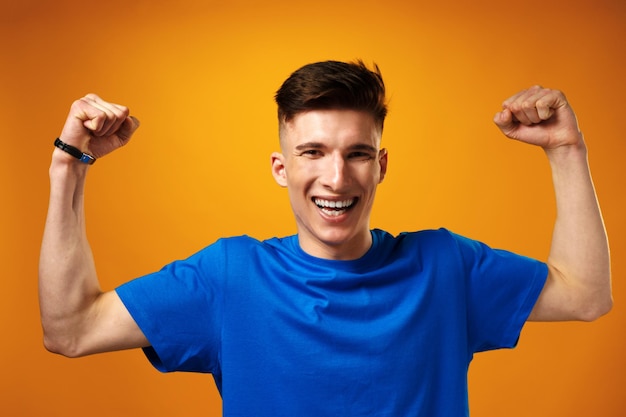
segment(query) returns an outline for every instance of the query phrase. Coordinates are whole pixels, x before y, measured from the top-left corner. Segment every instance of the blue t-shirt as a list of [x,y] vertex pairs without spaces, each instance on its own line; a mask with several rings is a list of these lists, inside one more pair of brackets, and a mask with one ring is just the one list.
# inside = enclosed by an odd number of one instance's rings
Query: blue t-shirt
[[381,230],[372,230],[373,245],[359,260],[340,261],[315,258],[300,250],[297,236],[259,241],[246,236],[222,239],[185,260],[174,262],[157,272],[122,285],[116,291],[152,345],[144,351],[155,367],[162,371],[212,372],[223,399],[223,414],[227,417],[310,417],[331,416],[406,417],[467,416],[467,371],[474,352],[514,346],[547,277],[546,264],[501,250],[497,250],[442,229],[393,236]]

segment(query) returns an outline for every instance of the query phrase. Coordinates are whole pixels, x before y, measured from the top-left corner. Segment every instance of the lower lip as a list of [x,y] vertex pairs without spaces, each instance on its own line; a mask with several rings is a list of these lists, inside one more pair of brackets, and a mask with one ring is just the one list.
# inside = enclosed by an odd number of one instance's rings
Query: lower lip
[[319,210],[327,216],[332,218],[336,218],[341,216],[345,214],[349,210],[331,210],[319,208],[321,209]]
[[350,208],[339,211],[332,210],[320,208],[317,204],[316,206],[321,216],[326,222],[333,223],[338,223],[343,221],[347,219],[350,211],[356,206],[352,205]]

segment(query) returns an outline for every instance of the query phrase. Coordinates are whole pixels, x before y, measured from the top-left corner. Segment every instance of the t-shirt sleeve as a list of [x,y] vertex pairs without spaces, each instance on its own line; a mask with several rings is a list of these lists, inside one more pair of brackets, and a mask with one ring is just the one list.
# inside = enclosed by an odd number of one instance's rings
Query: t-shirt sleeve
[[483,243],[452,234],[460,250],[466,279],[467,315],[470,348],[475,352],[503,348],[511,348],[516,346],[522,329],[532,310],[544,286],[548,271],[546,263],[507,251],[491,248]]
[[159,271],[133,280],[117,288],[116,291],[129,312],[152,345],[143,350],[153,365],[162,372],[183,371],[213,373],[218,365],[220,338],[221,313],[223,270],[223,256],[221,256],[221,245],[219,241],[186,259],[173,262]]

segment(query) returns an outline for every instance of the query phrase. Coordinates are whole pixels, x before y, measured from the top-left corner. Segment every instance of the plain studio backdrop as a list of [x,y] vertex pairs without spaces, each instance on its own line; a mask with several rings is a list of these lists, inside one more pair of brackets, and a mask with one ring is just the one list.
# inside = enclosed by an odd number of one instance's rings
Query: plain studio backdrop
[[37,263],[48,198],[48,168],[54,138],[59,134],[71,102],[89,92],[128,106],[143,124],[127,147],[98,161],[90,170],[86,193],[87,228],[104,290],[193,253],[222,236],[246,234],[261,238],[296,232],[286,192],[272,181],[269,154],[278,148],[274,93],[290,72],[309,62],[329,59],[377,62],[387,82],[391,106],[382,142],[389,151],[389,173],[378,192],[371,225],[394,233],[443,226],[486,243],[545,260],[555,213],[548,163],[541,150],[505,139],[491,122],[503,99],[535,83],[564,90],[576,111],[589,148],[590,161],[612,248],[615,306],[611,314],[594,323],[528,323],[517,349],[477,354],[469,371],[472,416],[623,416],[626,379],[624,298],[626,263],[624,100],[626,89],[623,77],[626,58],[626,3],[620,0],[502,2],[493,0],[363,0],[302,2],[277,0],[137,1],[6,1],[0,8],[0,95],[1,261],[3,268],[0,293],[0,414],[6,416],[220,416],[222,406],[210,375],[157,373],[138,350],[71,360],[50,354],[43,349],[37,298]]

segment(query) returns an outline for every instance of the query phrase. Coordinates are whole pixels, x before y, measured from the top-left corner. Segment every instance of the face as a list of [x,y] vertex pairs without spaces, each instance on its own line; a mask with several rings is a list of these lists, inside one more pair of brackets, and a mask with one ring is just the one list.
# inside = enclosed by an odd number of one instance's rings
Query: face
[[333,109],[309,111],[298,114],[281,128],[281,145],[283,153],[272,153],[272,172],[278,184],[288,189],[291,205],[295,215],[300,246],[305,252],[317,257],[331,259],[355,259],[363,255],[371,245],[369,220],[377,186],[383,180],[387,165],[387,155],[385,150],[380,148],[381,132],[370,114],[358,111]]

